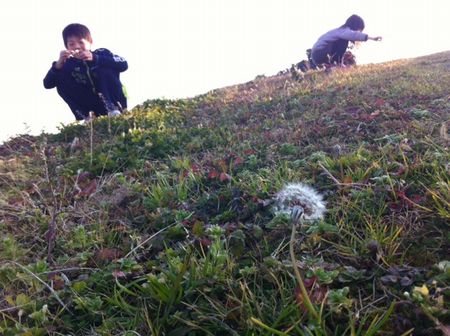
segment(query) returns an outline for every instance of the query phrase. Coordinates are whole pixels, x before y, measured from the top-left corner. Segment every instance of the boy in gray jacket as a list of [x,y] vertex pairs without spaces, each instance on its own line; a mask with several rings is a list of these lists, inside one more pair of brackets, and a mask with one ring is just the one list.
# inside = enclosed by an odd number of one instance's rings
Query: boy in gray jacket
[[373,40],[376,41],[381,41],[382,36],[372,37],[362,32],[365,26],[362,18],[357,15],[351,15],[342,26],[329,31],[320,37],[313,47],[311,53],[312,59],[316,65],[341,65],[343,56],[347,49],[349,42]]

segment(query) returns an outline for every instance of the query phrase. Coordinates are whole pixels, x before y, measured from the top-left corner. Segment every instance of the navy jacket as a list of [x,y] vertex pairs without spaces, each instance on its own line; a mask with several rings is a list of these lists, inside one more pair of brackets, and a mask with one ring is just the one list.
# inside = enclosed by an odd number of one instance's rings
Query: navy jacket
[[[128,66],[127,61],[123,58],[114,54],[107,49],[101,48],[92,52],[93,56],[93,61],[83,61],[73,57],[66,60],[61,70],[55,69],[55,61],[43,81],[44,87],[48,89],[57,88],[60,95],[63,96],[65,91],[71,90],[71,97],[81,96],[83,99],[91,99],[98,96],[100,92],[105,99],[114,104],[119,101],[122,107],[126,108],[126,98],[120,80],[120,72],[127,70]],[[73,112],[76,108],[77,102],[72,103],[66,99]],[[94,94],[91,98],[86,96],[87,89]]]

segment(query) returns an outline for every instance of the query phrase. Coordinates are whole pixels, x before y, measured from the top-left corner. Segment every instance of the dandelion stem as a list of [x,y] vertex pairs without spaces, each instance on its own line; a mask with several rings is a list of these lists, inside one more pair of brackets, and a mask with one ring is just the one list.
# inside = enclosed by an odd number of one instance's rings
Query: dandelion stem
[[308,293],[304,284],[304,282],[300,273],[297,266],[297,260],[295,256],[294,249],[295,236],[297,227],[297,222],[292,222],[292,229],[289,249],[292,263],[293,265],[295,275],[302,294],[303,302],[310,315],[314,317],[320,326],[320,317],[318,313],[314,307],[311,301]]

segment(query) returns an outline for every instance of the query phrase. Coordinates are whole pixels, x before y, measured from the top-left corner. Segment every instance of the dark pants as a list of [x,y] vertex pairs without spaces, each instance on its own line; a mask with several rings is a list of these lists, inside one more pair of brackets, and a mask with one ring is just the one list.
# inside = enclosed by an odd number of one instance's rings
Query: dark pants
[[126,108],[126,99],[123,92],[122,86],[117,79],[117,75],[111,69],[102,67],[96,67],[90,71],[91,78],[94,85],[93,87],[91,82],[87,85],[78,83],[71,77],[62,80],[57,87],[57,92],[69,106],[72,112],[77,120],[82,120],[89,116],[89,112],[93,111],[96,116],[107,115],[109,111],[122,108]]
[[315,63],[319,65],[322,64],[336,64],[340,65],[342,61],[343,56],[346,51],[348,47],[349,41],[341,39],[332,43],[328,48],[320,50],[313,50],[312,54],[312,58]]

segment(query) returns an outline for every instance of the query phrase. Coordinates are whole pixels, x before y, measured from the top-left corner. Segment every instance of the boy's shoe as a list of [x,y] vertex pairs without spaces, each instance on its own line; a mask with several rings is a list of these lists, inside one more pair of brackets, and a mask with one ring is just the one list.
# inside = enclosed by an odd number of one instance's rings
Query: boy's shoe
[[109,111],[108,114],[109,117],[115,117],[120,115],[122,113],[118,110],[111,110],[113,111]]

